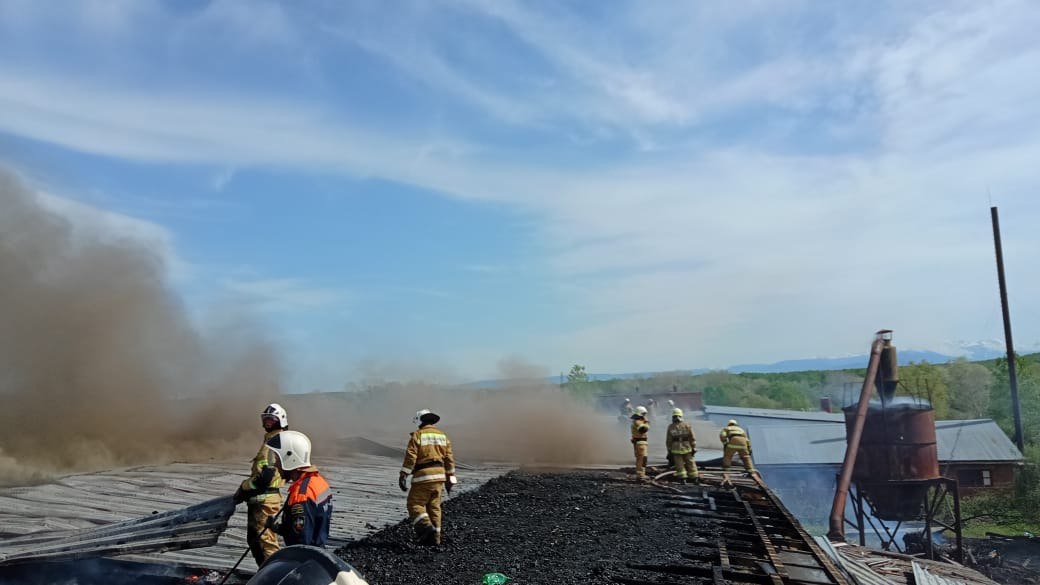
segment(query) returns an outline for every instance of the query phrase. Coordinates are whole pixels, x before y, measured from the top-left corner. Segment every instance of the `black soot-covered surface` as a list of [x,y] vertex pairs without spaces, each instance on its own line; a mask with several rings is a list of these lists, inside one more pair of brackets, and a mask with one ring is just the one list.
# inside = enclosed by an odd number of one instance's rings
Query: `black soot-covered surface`
[[[587,472],[543,473],[516,471],[492,480],[479,489],[445,501],[442,546],[424,547],[413,544],[411,525],[405,521],[341,548],[335,552],[362,573],[371,585],[422,585],[480,584],[484,573],[505,573],[511,585],[594,584],[618,583],[618,579],[638,575],[626,567],[626,562],[681,563],[680,551],[689,551],[688,536],[693,519],[677,515],[663,505],[662,492],[651,485],[636,482],[617,472]],[[655,583],[677,583],[684,582],[661,574]]]

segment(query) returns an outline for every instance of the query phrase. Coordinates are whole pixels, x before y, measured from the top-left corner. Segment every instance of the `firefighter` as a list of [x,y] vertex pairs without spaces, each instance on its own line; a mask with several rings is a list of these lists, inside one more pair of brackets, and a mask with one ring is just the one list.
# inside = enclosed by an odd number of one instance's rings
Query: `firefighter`
[[[399,479],[400,490],[408,492],[406,505],[409,517],[416,534],[416,541],[425,545],[439,545],[441,541],[442,514],[441,505],[441,493],[442,485],[449,494],[456,483],[454,464],[451,442],[445,434],[434,426],[441,418],[426,408],[417,412],[412,422],[418,425],[418,429],[411,433]],[[408,475],[412,476],[410,489],[407,483]]]
[[650,425],[647,416],[647,409],[642,406],[637,406],[631,416],[631,439],[634,449],[636,473],[636,478],[643,481],[646,477],[646,470],[648,447],[648,436]]
[[252,462],[251,475],[241,483],[234,495],[235,503],[247,502],[248,519],[247,524],[247,541],[251,553],[258,567],[280,548],[276,534],[265,529],[269,520],[278,514],[282,505],[282,497],[279,489],[284,483],[271,458],[267,442],[280,433],[288,429],[287,413],[281,405],[272,402],[261,412],[261,422],[265,432],[261,446]]
[[657,405],[654,399],[652,398],[648,398],[646,406],[647,412],[647,418],[652,421],[657,415]]
[[730,419],[727,424],[720,432],[719,437],[724,449],[723,452],[723,472],[728,470],[734,454],[739,454],[741,460],[748,474],[756,472],[752,460],[752,447],[751,442],[744,429],[737,425],[737,421]]
[[268,528],[282,536],[287,546],[300,545],[324,547],[329,535],[333,508],[332,503],[332,492],[327,481],[310,462],[311,442],[307,436],[297,431],[285,431],[270,438],[266,443],[273,454],[279,473],[283,480],[290,482],[282,520],[277,523],[273,517],[268,522]]
[[631,416],[634,411],[634,409],[629,398],[625,397],[620,407],[620,415],[627,419]]
[[681,409],[675,407],[672,411],[672,422],[667,429],[666,434],[667,446],[671,462],[674,468],[676,478],[683,484],[687,484],[687,477],[695,483],[699,483],[698,470],[694,458],[696,451],[696,437],[689,423],[683,421],[683,413]]

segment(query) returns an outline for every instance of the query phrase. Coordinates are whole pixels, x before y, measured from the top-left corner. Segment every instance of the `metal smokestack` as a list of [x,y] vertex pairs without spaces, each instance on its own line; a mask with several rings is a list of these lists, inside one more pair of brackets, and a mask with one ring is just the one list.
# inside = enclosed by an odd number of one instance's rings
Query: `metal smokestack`
[[899,379],[898,372],[898,360],[896,347],[892,343],[892,330],[880,330],[878,335],[882,342],[879,369],[875,384],[882,403],[889,403],[894,396]]

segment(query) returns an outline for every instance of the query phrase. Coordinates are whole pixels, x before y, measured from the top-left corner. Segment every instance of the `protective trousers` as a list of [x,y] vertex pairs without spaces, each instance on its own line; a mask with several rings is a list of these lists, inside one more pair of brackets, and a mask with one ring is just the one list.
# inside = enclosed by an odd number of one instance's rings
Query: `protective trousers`
[[724,449],[722,465],[724,470],[728,470],[734,454],[739,454],[746,471],[751,472],[755,470],[748,447],[744,446],[739,446],[725,445]]
[[267,518],[277,515],[282,505],[282,499],[280,494],[268,494],[263,501],[255,502],[249,502],[247,506],[248,515],[247,532],[247,541],[249,548],[258,567],[262,566],[266,559],[279,550],[279,545],[277,535],[273,530],[265,530]]
[[671,453],[676,478],[681,479],[685,479],[688,477],[695,480],[699,477],[697,468],[694,459],[693,453]]
[[441,491],[443,482],[437,481],[418,482],[413,482],[408,493],[406,502],[408,513],[418,540],[422,543],[429,544],[441,544]]
[[636,475],[638,478],[642,478],[646,477],[646,473],[645,469],[647,461],[648,443],[644,441],[634,443],[634,451],[635,459]]

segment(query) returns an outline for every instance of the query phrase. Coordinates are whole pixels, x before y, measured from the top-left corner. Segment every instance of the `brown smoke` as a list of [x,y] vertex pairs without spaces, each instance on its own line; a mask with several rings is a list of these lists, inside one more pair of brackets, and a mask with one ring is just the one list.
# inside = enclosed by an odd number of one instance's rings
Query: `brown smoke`
[[619,423],[614,413],[597,412],[592,404],[576,400],[557,386],[546,381],[548,372],[512,357],[499,362],[499,374],[504,380],[492,388],[455,387],[417,382],[382,382],[356,392],[300,395],[284,397],[293,427],[306,433],[313,439],[315,455],[345,455],[348,451],[340,447],[342,438],[360,436],[400,449],[406,445],[409,433],[415,429],[411,419],[418,409],[429,408],[443,418],[437,426],[451,437],[457,459],[463,462],[497,461],[524,464],[610,464],[630,462],[632,451],[627,423]]
[[[344,437],[361,436],[403,449],[417,409],[430,408],[443,417],[439,426],[450,435],[460,462],[497,461],[540,464],[632,463],[627,423],[573,398],[546,379],[550,372],[512,356],[499,362],[499,377],[505,380],[493,389],[446,386],[452,372],[439,366],[417,366],[398,361],[371,361],[360,366],[361,380],[347,393],[281,395],[277,357],[246,315],[219,315],[220,327],[194,325],[170,287],[162,255],[146,242],[75,223],[41,203],[41,196],[0,169],[0,359],[0,426],[0,484],[42,481],[50,474],[138,464],[234,457],[244,461],[254,452],[260,433],[258,412],[273,399],[287,407],[291,427],[311,435],[316,456],[346,454]],[[660,419],[653,432],[661,434],[667,423]]]
[[5,428],[0,443],[0,482],[32,480],[53,472],[162,461],[220,457],[246,430],[254,440],[263,398],[278,395],[279,378],[276,355],[248,328],[225,327],[216,335],[204,335],[193,325],[168,283],[164,260],[148,243],[76,224],[42,204],[41,196],[0,168],[0,400],[0,423]]

